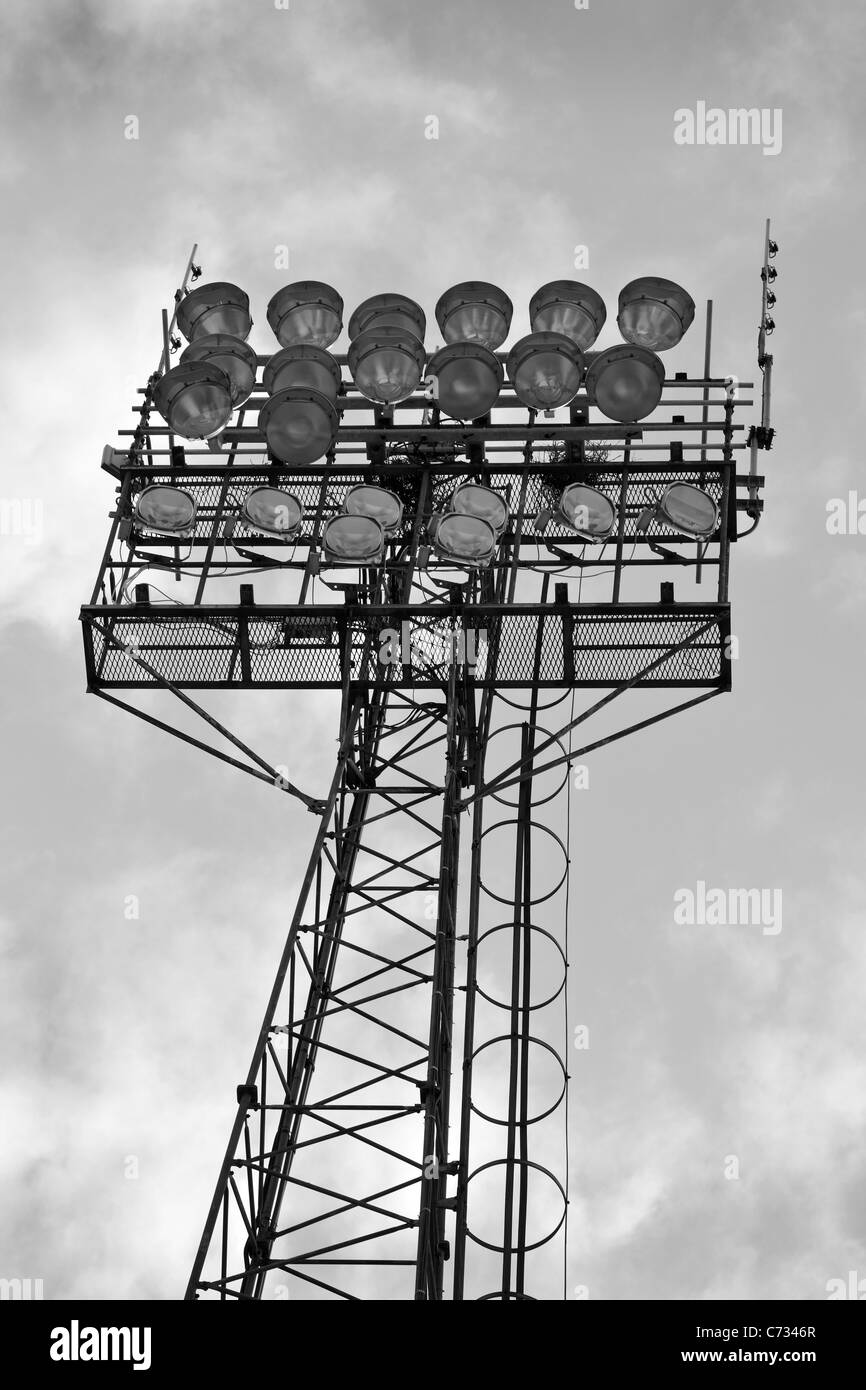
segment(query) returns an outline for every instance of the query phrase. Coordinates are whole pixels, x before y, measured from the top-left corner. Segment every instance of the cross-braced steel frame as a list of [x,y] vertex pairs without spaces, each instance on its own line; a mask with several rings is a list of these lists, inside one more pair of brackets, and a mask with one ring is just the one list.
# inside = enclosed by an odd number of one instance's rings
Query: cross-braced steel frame
[[[734,410],[753,403],[710,374],[709,305],[703,375],[668,379],[659,418],[633,427],[592,423],[586,399],[573,402],[566,419],[541,422],[507,390],[491,416],[462,425],[444,422],[426,396],[388,410],[372,407],[344,382],[338,440],[322,466],[288,468],[267,457],[248,402],[216,448],[181,448],[151,414],[155,375],[147,384],[127,450],[107,452],[102,466],[117,479],[117,506],[93,595],[81,612],[89,690],[302,801],[320,819],[247,1077],[238,1088],[236,1114],[189,1281],[186,1297],[253,1301],[266,1295],[324,1298],[533,1298],[528,1256],[554,1239],[565,1221],[569,1175],[533,1158],[533,1125],[559,1108],[568,1085],[563,1053],[542,1030],[532,990],[534,953],[546,937],[567,966],[566,922],[558,934],[539,924],[537,906],[567,881],[569,842],[540,818],[539,781],[596,750],[730,689],[729,562],[740,512],[761,516],[755,447],[769,447],[767,394],[760,437],[743,438]],[[193,695],[202,689],[307,689],[340,693],[339,754],[326,794],[304,791],[206,711]],[[353,485],[367,480],[402,491],[405,518],[380,564],[316,590],[318,537]],[[507,498],[509,522],[491,568],[455,578],[430,550],[426,524],[457,484],[485,483]],[[675,480],[699,484],[719,507],[719,528],[707,542],[683,547],[643,516],[663,486]],[[586,553],[555,508],[562,486],[579,479],[617,499],[618,525],[602,557]],[[237,517],[244,492],[262,484],[286,487],[302,502],[305,527],[291,549],[247,531]],[[195,530],[182,544],[142,532],[132,509],[138,492],[156,481],[180,485],[196,499]],[[232,755],[119,698],[116,691],[164,690],[233,745]],[[607,716],[627,691],[686,691],[690,697],[574,746],[588,720]],[[594,692],[591,703],[554,731],[541,725],[542,693]],[[563,1075],[562,1091],[539,1116],[531,1077],[540,1049],[552,1054]],[[509,946],[508,983],[498,1000],[478,970],[487,944],[501,932]],[[504,700],[519,743],[512,762],[488,774],[488,746],[501,729]],[[555,1214],[541,1236],[531,1234],[532,1177],[549,1179]],[[541,898],[535,880],[551,838],[564,856],[565,873]],[[491,1116],[483,1060],[500,1047],[503,1111]],[[700,583],[712,572],[713,595],[675,600],[671,575]],[[496,1169],[503,1180],[496,1203],[477,1195],[482,1175]],[[264,598],[243,584],[239,604],[225,586],[253,575],[269,589]],[[156,577],[183,581],[188,592],[161,601]],[[494,1034],[480,1016],[488,1002],[503,1012],[501,1031]],[[583,600],[583,585],[605,578],[606,595]],[[499,903],[499,921],[485,918],[484,896]],[[646,582],[660,571],[666,581],[654,597]],[[565,975],[544,1005],[565,998]],[[751,452],[749,474],[736,471],[742,451]],[[494,1134],[474,1157],[484,1122]],[[490,852],[493,830],[509,848]],[[145,569],[151,583],[129,592]]]

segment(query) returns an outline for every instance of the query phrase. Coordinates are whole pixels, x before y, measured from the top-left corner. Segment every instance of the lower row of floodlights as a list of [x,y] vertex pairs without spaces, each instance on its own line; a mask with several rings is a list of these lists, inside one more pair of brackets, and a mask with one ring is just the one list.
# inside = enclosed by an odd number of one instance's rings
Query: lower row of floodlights
[[[462,567],[477,568],[491,564],[510,518],[506,499],[489,486],[465,482],[456,488],[445,511],[434,514],[427,523],[427,542],[440,559]],[[341,512],[326,521],[321,536],[321,555],[325,564],[378,565],[384,558],[386,540],[398,536],[403,524],[403,503],[392,490],[363,483],[348,490]],[[719,526],[719,509],[710,494],[690,484],[673,482],[638,517],[637,530],[646,530],[655,523],[685,539],[709,540]],[[615,533],[618,516],[614,503],[600,490],[575,482],[563,490],[556,512],[541,513],[534,524],[537,533],[554,517],[587,543],[603,544]],[[303,525],[303,507],[295,495],[283,489],[268,486],[252,489],[242,501],[237,519],[251,533],[288,542],[299,541]],[[183,489],[159,484],[144,488],[135,502],[135,519],[141,529],[177,539],[193,535],[196,510],[194,498]],[[229,523],[229,534],[234,530],[234,518]]]
[[[690,295],[676,283],[652,276],[632,280],[620,293],[617,323],[624,341],[603,351],[589,353],[608,316],[598,292],[580,282],[563,280],[544,285],[529,301],[531,332],[510,348],[505,365],[495,353],[508,336],[513,312],[512,300],[499,288],[485,282],[464,282],[449,289],[437,302],[436,317],[445,345],[429,357],[423,343],[427,321],[422,307],[402,294],[384,293],[365,300],[349,318],[348,366],[356,389],[376,406],[387,407],[406,401],[422,388],[446,417],[462,421],[480,420],[495,405],[507,375],[518,399],[532,411],[548,411],[567,405],[584,385],[589,402],[610,420],[631,424],[648,416],[660,401],[666,371],[658,354],[675,346],[691,325],[696,307]],[[258,415],[272,457],[301,466],[319,460],[333,446],[339,423],[338,397],[345,392],[340,365],[328,350],[343,329],[343,300],[336,290],[322,282],[306,281],[287,285],[271,298],[266,316],[282,348],[265,365],[262,381],[268,396]],[[247,340],[252,325],[247,294],[235,285],[220,282],[194,288],[179,304],[176,323],[189,342],[177,366],[165,372],[156,384],[153,401],[172,431],[188,439],[210,439],[221,433],[234,411],[248,399],[256,384],[257,357]]]

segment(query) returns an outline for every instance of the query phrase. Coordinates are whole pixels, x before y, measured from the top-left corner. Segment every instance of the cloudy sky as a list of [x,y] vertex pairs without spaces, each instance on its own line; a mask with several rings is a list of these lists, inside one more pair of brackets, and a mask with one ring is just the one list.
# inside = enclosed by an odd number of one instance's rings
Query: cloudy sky
[[[587,279],[609,302],[635,274],[667,274],[714,304],[714,369],[753,380],[764,218],[779,241],[774,425],[763,524],[732,556],[733,629],[740,642],[732,694],[596,755],[589,788],[573,798],[569,1019],[589,1028],[590,1048],[573,1052],[569,1129],[571,1214],[563,1291],[602,1299],[825,1298],[827,1280],[866,1270],[864,991],[866,980],[863,706],[866,536],[827,534],[827,503],[862,486],[864,298],[855,241],[862,218],[864,13],[857,0],[711,3],[707,0],[535,0],[292,0],[285,10],[266,0],[5,1],[0,19],[4,282],[2,618],[4,749],[0,1276],[43,1278],[46,1298],[175,1298],[182,1292],[272,974],[315,823],[302,808],[86,695],[77,608],[92,588],[114,494],[99,453],[129,422],[132,393],[157,363],[160,322],[194,241],[207,279],[237,280],[251,294],[256,345],[269,341],[263,306],[285,279],[321,278],[339,287],[348,307],[385,288],[411,294],[429,313],[445,286],[476,277],[502,284],[516,304],[515,331],[527,332],[526,301],[541,282],[574,275],[574,247],[589,248]],[[331,775],[337,711],[332,699],[272,695],[214,700],[210,708],[315,793]],[[674,112],[698,105],[782,110],[782,150],[675,144]],[[697,883],[782,891],[783,928],[678,925],[673,894]],[[563,1296],[561,1247],[556,1272],[543,1295]],[[274,265],[279,246],[289,247],[289,274]],[[138,920],[123,914],[130,894],[141,901]]]

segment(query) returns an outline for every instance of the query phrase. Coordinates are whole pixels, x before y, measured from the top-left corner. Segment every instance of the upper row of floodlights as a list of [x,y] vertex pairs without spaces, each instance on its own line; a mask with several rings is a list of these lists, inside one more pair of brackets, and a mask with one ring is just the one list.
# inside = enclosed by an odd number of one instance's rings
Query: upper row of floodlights
[[[659,403],[666,372],[658,353],[675,347],[691,325],[696,308],[690,295],[676,283],[653,276],[632,280],[619,294],[617,323],[624,342],[586,357],[607,319],[605,303],[594,289],[575,281],[554,281],[538,290],[529,305],[532,332],[512,346],[504,365],[496,353],[508,336],[514,306],[502,289],[484,282],[464,282],[443,293],[434,311],[445,345],[428,358],[423,342],[427,322],[422,307],[404,295],[386,292],[363,301],[350,317],[347,363],[355,386],[365,398],[383,408],[408,400],[421,388],[447,418],[468,422],[484,417],[496,403],[506,374],[518,399],[533,411],[549,411],[568,404],[584,385],[589,402],[610,420],[630,424],[645,418]],[[307,465],[325,456],[335,441],[339,422],[338,398],[344,390],[341,367],[328,350],[343,328],[343,300],[336,290],[322,282],[304,281],[285,286],[271,298],[266,317],[282,347],[266,363],[262,380],[268,397],[259,410],[259,424],[273,458],[288,464]],[[154,389],[154,403],[172,431],[186,439],[214,439],[254,390],[258,357],[247,341],[252,325],[248,295],[233,283],[217,282],[192,289],[179,303],[175,322],[189,343],[177,366],[165,372]]]

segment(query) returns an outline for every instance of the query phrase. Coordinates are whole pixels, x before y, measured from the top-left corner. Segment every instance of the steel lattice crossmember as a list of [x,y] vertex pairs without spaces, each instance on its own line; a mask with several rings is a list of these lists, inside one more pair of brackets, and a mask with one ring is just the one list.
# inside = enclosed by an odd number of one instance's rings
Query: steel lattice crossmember
[[149,605],[92,605],[81,609],[89,689],[147,688],[167,682],[181,688],[340,688],[351,682],[367,688],[442,688],[452,664],[469,666],[478,688],[553,687],[611,687],[630,680],[665,652],[709,624],[708,629],[635,684],[656,687],[729,688],[731,667],[725,646],[731,629],[729,604],[681,604],[578,605],[556,604],[397,606],[197,606],[155,610]]

